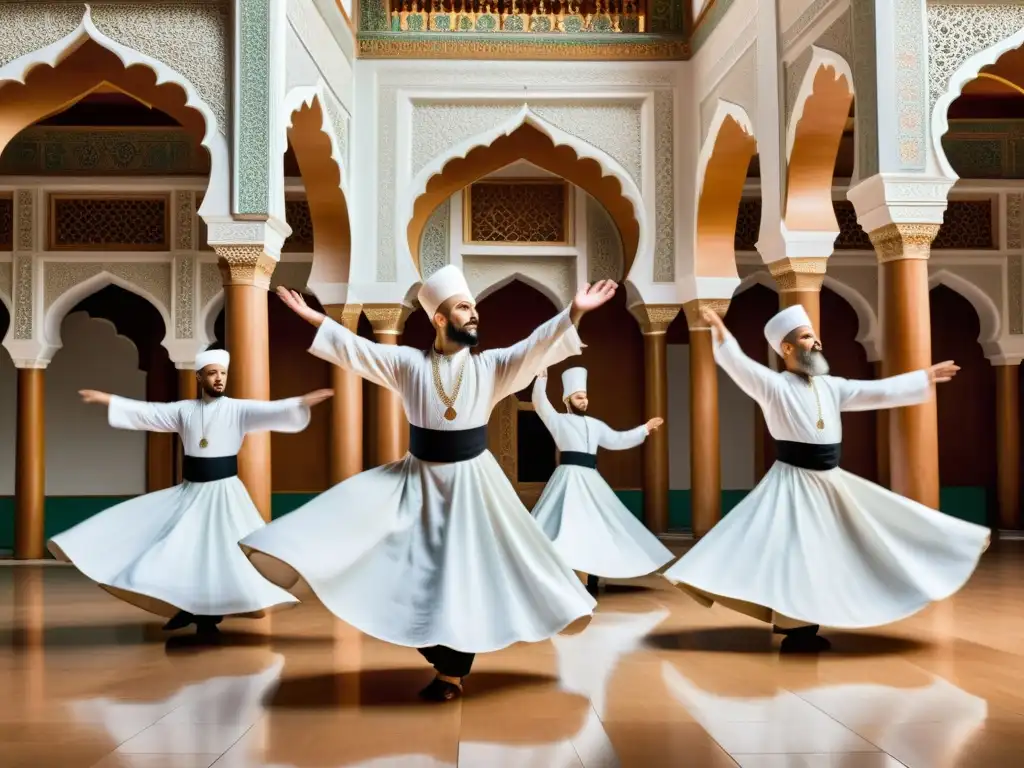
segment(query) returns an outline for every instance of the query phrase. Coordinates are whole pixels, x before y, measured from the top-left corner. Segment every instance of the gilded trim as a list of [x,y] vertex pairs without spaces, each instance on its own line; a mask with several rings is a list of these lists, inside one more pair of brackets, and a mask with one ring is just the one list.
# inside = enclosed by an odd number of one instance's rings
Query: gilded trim
[[423,58],[436,59],[501,59],[534,60],[621,61],[685,60],[690,59],[690,45],[682,35],[625,34],[605,35],[592,34],[571,36],[555,35],[497,35],[485,33],[422,33],[361,32],[358,36],[357,54],[360,58],[375,59]]

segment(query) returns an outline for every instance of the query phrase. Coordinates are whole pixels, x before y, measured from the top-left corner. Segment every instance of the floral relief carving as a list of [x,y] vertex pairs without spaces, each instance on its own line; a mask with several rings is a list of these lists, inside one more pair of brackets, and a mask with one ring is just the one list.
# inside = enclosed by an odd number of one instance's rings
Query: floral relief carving
[[16,197],[17,209],[17,236],[14,250],[27,251],[35,250],[35,228],[34,205],[34,193],[30,190],[19,190]]
[[930,257],[931,245],[939,231],[940,224],[929,224],[912,223],[908,224],[890,224],[868,233],[880,264],[903,259],[917,259],[926,260]]
[[424,228],[420,249],[420,264],[421,276],[425,279],[450,262],[450,213],[451,202],[450,198],[439,205],[431,215]]
[[269,289],[272,276],[277,262],[266,253],[262,245],[239,245],[215,246],[218,259],[218,265],[225,284],[255,286]]
[[220,295],[223,289],[223,280],[219,269],[216,263],[208,262],[202,262],[200,265],[200,307],[204,308],[215,298]]
[[414,138],[412,171],[413,175],[446,150],[475,135],[496,127],[513,116],[521,107],[521,103],[494,104],[490,103],[416,104],[413,109],[411,134]]
[[57,299],[79,284],[98,274],[106,273],[138,288],[148,294],[161,310],[169,313],[171,301],[171,263],[150,262],[144,263],[122,262],[66,262],[48,261],[43,264],[43,277],[44,311],[48,310]]
[[658,282],[672,282],[675,278],[675,234],[674,189],[674,139],[673,92],[668,90],[659,90],[655,95],[655,230],[655,239],[653,281]]
[[16,255],[13,262],[14,284],[13,294],[14,308],[14,338],[20,340],[33,338],[33,296],[34,290],[33,267],[33,257],[29,255]]
[[83,3],[52,3],[40,4],[20,2],[5,2],[0,5],[0,29],[4,30],[4,37],[0,53],[0,67],[21,57],[59,41],[77,29],[84,15],[85,9]]
[[195,262],[195,256],[190,253],[176,257],[175,270],[176,279],[175,286],[175,337],[185,339],[193,338]]
[[554,104],[541,104],[530,107],[534,113],[564,131],[606,152],[618,161],[638,186],[642,187],[641,109],[639,104],[631,102],[593,103],[584,105]]
[[194,201],[194,192],[185,190],[175,192],[176,234],[176,250],[192,250],[194,246],[194,216],[195,212]]
[[396,152],[394,136],[397,104],[397,87],[382,87],[379,92],[378,109],[379,122],[377,127],[378,147],[378,176],[377,183],[378,205],[378,240],[376,277],[379,282],[393,282],[396,278],[396,261],[394,231],[395,219],[395,194]]
[[613,221],[605,208],[596,200],[588,195],[586,212],[587,218],[587,247],[588,281],[592,283],[602,279],[611,279],[619,281],[623,278],[623,268],[624,262],[620,235]]
[[236,180],[237,190],[237,214],[265,214],[269,211],[270,193],[269,189],[270,137],[270,63],[269,0],[238,0],[239,64],[239,84],[237,124],[238,140]]
[[903,170],[922,170],[925,166],[925,139],[927,127],[927,98],[925,78],[925,71],[928,65],[924,43],[926,28],[923,4],[918,0],[892,0],[893,5],[892,12],[895,23],[895,70],[898,143],[898,161]]

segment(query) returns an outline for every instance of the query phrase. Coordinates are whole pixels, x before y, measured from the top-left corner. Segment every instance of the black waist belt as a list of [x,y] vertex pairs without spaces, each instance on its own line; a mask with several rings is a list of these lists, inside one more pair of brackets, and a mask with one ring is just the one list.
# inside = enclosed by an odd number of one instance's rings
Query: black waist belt
[[423,461],[442,463],[454,463],[472,459],[487,450],[487,425],[470,429],[447,431],[433,430],[410,425],[410,442],[409,453]]
[[796,442],[775,440],[777,460],[798,468],[819,471],[831,470],[839,466],[841,454],[841,444],[811,444]]
[[597,455],[584,452],[570,451],[562,451],[559,460],[560,465],[567,465],[578,466],[596,469],[597,465]]
[[182,476],[184,480],[197,483],[217,481],[237,476],[238,472],[238,465],[237,456],[207,457],[198,457],[186,455],[184,457]]

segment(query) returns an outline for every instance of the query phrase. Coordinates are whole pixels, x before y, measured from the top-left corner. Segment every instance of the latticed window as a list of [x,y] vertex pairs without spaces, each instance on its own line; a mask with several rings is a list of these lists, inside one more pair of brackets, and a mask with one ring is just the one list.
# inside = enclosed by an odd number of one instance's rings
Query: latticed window
[[169,208],[167,196],[52,195],[50,199],[49,246],[50,250],[169,250]]
[[285,241],[281,251],[288,252],[313,252],[313,227],[308,202],[304,199],[288,199],[285,203],[286,222],[293,229],[291,234]]
[[470,186],[466,208],[464,239],[469,242],[484,243],[551,244],[566,244],[570,242],[571,230],[571,215],[570,186],[564,182],[512,181],[481,181]]

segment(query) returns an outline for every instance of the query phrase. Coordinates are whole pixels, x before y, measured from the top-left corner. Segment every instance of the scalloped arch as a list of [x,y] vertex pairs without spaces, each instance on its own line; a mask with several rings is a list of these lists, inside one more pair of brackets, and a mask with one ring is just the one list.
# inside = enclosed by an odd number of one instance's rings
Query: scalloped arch
[[[208,185],[199,214],[205,216],[230,216],[230,153],[226,137],[226,126],[220,126],[213,110],[202,98],[193,84],[180,73],[159,60],[115,41],[103,34],[93,23],[89,6],[84,4],[83,17],[77,29],[60,40],[35,51],[23,55],[0,67],[0,83],[14,83],[29,88],[41,68],[56,72],[91,43],[111,54],[119,61],[121,70],[127,77],[134,67],[141,67],[152,73],[154,90],[170,84],[184,92],[183,107],[196,112],[202,119],[203,129],[199,135],[200,142],[210,155],[211,169]],[[55,99],[49,104],[36,106],[51,107],[41,117],[64,108],[110,78],[102,78],[85,90],[69,97]],[[83,74],[72,69],[63,75],[72,75],[70,82],[63,83],[65,95],[80,82],[74,78]],[[147,98],[141,98],[129,87],[121,89],[144,103],[157,103]],[[0,151],[12,136],[0,135]],[[15,133],[36,121],[38,118],[20,126]],[[5,114],[11,114],[7,108]]]
[[513,117],[498,126],[461,141],[427,163],[410,182],[409,192],[399,207],[400,222],[406,234],[402,247],[418,272],[420,237],[430,215],[437,206],[457,190],[516,160],[524,159],[579,186],[602,203],[612,216],[623,242],[627,276],[635,269],[650,268],[653,262],[653,242],[642,196],[638,187],[622,166],[604,151],[550,124],[524,105]]
[[972,305],[978,317],[980,329],[978,341],[983,347],[987,355],[998,353],[998,341],[1001,331],[1001,314],[999,309],[990,297],[979,287],[962,276],[945,269],[942,269],[929,274],[929,290],[941,285],[946,287],[962,296]]
[[943,174],[952,179],[959,178],[949,161],[944,151],[941,140],[949,129],[948,114],[949,107],[970,81],[974,80],[983,68],[996,62],[1004,53],[1021,47],[1024,43],[1024,27],[1023,29],[971,56],[952,73],[944,91],[937,100],[931,114],[931,132],[932,146]]
[[165,334],[162,344],[166,346],[171,337],[170,310],[151,294],[137,285],[104,270],[71,287],[54,300],[45,311],[43,319],[43,334],[46,342],[56,348],[62,347],[60,332],[63,321],[68,314],[80,301],[110,285],[115,285],[144,299],[158,311],[164,324]]

